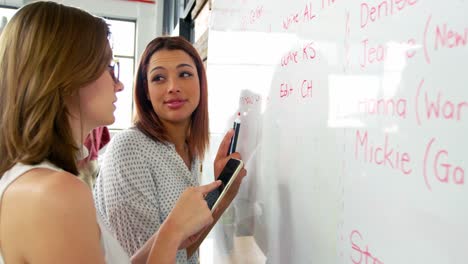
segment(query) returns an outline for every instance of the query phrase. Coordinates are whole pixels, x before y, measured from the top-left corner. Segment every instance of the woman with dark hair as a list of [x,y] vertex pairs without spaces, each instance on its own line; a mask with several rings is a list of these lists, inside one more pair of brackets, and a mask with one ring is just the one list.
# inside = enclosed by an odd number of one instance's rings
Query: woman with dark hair
[[[0,37],[0,125],[2,129],[0,140],[0,264],[7,263],[130,263],[130,259],[96,214],[91,191],[77,176],[79,171],[78,162],[84,139],[93,128],[113,124],[116,94],[124,88],[115,71],[108,39],[109,30],[105,21],[84,11],[52,2],[35,2],[20,9],[6,26]],[[177,250],[187,239],[212,222],[212,216],[203,196],[220,185],[216,182],[209,185],[185,190],[174,207],[151,240],[132,259],[132,263],[174,263]]]
[[[206,75],[202,60],[193,46],[181,37],[158,37],[148,44],[143,54],[136,74],[135,89],[135,101],[136,111],[135,126],[114,136],[106,149],[94,190],[95,201],[98,211],[115,234],[123,247],[131,254],[143,245],[159,227],[166,218],[183,190],[191,186],[199,186],[200,166],[209,143],[207,81]],[[232,130],[226,134],[215,162],[215,175],[218,175],[230,157],[241,159],[239,152],[227,156],[227,147],[232,136]],[[187,262],[186,250],[181,250],[176,257],[180,264]],[[187,263],[198,263],[198,253],[194,255]],[[238,185],[247,172],[243,170],[237,183]],[[182,249],[190,244],[183,244]]]

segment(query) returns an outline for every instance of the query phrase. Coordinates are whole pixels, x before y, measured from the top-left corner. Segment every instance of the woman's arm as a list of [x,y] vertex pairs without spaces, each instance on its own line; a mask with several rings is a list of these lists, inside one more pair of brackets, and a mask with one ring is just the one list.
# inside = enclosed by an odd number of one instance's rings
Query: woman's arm
[[[202,229],[213,221],[211,212],[204,198],[205,195],[216,188],[220,185],[220,181],[216,181],[207,185],[196,187],[190,187],[182,194],[175,206],[167,218],[163,223],[158,230],[132,258],[132,263],[136,264],[147,263],[156,263],[160,264],[171,263],[175,263],[176,255],[178,249],[182,242]],[[150,244],[152,249],[148,250],[150,246]]]
[[159,231],[159,228],[157,232],[148,240],[146,242],[141,248],[137,250],[133,256],[132,255],[131,262],[133,264],[142,264],[146,263],[149,254],[151,250],[155,240],[158,235]]

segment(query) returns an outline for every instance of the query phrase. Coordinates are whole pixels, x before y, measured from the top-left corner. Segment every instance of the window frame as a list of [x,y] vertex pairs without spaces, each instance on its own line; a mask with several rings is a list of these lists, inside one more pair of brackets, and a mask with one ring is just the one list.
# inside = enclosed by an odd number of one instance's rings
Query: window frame
[[[130,112],[131,110],[129,125],[132,126],[133,122],[132,122],[134,114],[134,95],[133,91],[134,89],[133,84],[135,76],[136,67],[137,61],[136,51],[137,47],[137,19],[121,18],[110,16],[100,16],[106,20],[110,20],[122,22],[129,22],[134,24],[134,28],[133,51],[133,55],[126,55],[118,54],[113,51],[113,55],[115,59],[119,60],[120,58],[125,59],[129,59],[133,60],[132,67],[132,81],[130,87],[124,87],[124,89],[131,89],[131,97]],[[110,131],[119,131],[127,129],[126,127],[114,127],[108,126]],[[112,28],[111,33],[112,35]]]

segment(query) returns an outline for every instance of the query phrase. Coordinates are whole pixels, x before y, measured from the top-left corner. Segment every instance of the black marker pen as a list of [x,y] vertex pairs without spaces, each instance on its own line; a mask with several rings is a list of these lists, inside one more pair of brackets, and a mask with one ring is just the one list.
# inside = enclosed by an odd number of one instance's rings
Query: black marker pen
[[237,116],[233,124],[234,134],[232,138],[231,139],[229,149],[227,155],[229,155],[235,152],[236,151],[236,147],[239,134],[240,127],[241,123],[240,118],[240,112],[238,112]]

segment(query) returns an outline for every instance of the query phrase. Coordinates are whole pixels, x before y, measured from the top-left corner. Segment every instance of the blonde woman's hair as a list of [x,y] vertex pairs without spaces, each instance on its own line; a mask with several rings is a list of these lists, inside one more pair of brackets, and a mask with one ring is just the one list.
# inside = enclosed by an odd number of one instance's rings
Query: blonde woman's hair
[[0,177],[17,162],[28,164],[36,164],[46,160],[67,171],[76,175],[78,173],[76,159],[79,148],[73,138],[69,120],[69,113],[64,99],[78,94],[78,89],[98,79],[110,62],[112,55],[108,40],[109,29],[105,21],[79,9],[52,2],[35,2],[20,9],[9,22],[0,36],[0,128]]

